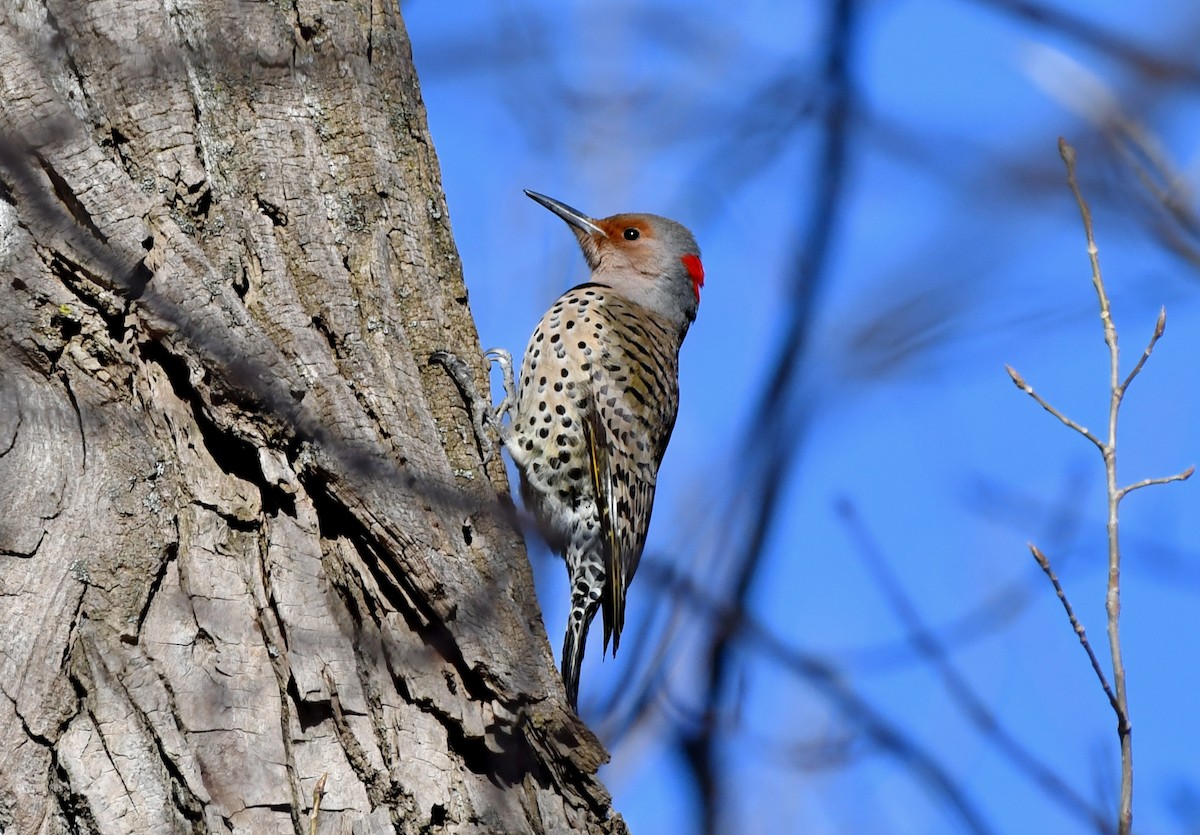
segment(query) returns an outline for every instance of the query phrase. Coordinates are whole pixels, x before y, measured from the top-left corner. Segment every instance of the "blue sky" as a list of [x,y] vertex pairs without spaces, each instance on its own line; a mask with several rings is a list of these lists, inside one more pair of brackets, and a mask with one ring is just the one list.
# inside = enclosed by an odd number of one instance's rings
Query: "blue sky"
[[[932,667],[914,652],[905,624],[865,552],[875,552],[924,624],[949,648],[952,666],[1011,736],[1095,806],[1113,807],[1118,770],[1115,720],[1058,603],[1027,551],[1030,540],[1045,548],[1104,663],[1104,473],[1097,452],[1016,389],[1003,370],[1010,363],[1051,402],[1093,430],[1104,428],[1107,366],[1080,222],[1054,145],[1061,134],[1077,144],[1127,370],[1145,345],[1160,305],[1168,306],[1168,330],[1122,411],[1119,464],[1123,483],[1175,473],[1200,460],[1198,265],[1167,248],[1144,207],[1145,188],[1097,129],[1095,89],[1114,97],[1182,179],[1195,187],[1200,103],[1195,81],[1162,83],[1102,49],[1014,17],[994,3],[914,0],[857,6],[851,77],[854,103],[843,197],[802,375],[802,408],[811,412],[751,600],[760,622],[791,649],[820,655],[879,713],[900,728],[958,784],[990,832],[1093,832],[981,736]],[[585,279],[585,266],[565,225],[521,194],[529,187],[597,215],[650,210],[687,223],[701,243],[708,278],[698,320],[682,349],[682,412],[663,468],[647,557],[692,573],[698,583],[720,583],[711,525],[738,485],[738,446],[780,337],[797,247],[808,216],[820,125],[803,103],[821,67],[826,6],[819,4],[466,3],[451,6],[416,0],[404,8],[481,341],[518,351],[556,294]],[[721,749],[738,832],[954,833],[965,824],[907,768],[862,739],[821,693],[750,650],[739,659],[739,692]],[[1124,639],[1135,741],[1137,831],[1200,833],[1200,713],[1194,709],[1200,639],[1199,482],[1141,490],[1123,504]],[[671,705],[615,741],[604,777],[634,832],[692,832],[697,802],[671,741]],[[1200,64],[1186,47],[1200,20],[1187,3],[1088,3],[1085,22],[1155,57]],[[604,696],[623,686],[626,658],[601,663],[597,642],[584,665],[583,716],[605,735]],[[567,596],[562,564],[532,552],[551,644],[559,646]],[[661,603],[640,574],[630,591],[631,623]],[[689,695],[687,641],[671,656],[674,698]],[[770,106],[747,113],[747,97],[786,75]]]

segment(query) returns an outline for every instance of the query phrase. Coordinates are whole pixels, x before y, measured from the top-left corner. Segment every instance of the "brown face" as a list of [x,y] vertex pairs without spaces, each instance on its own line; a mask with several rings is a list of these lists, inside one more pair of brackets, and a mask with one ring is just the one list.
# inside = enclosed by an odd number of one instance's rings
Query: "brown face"
[[644,218],[626,214],[621,214],[598,220],[597,224],[614,243],[623,240],[631,242],[638,240],[643,236],[654,238],[652,225]]
[[[644,215],[619,214],[595,221],[595,225],[604,233],[606,245],[624,253],[629,262],[636,265],[638,261],[647,259],[650,255],[645,249],[647,245],[656,240],[656,231],[653,222]],[[704,268],[698,255],[693,253],[683,253],[678,257],[688,273],[697,304],[700,299],[700,289],[704,284]]]

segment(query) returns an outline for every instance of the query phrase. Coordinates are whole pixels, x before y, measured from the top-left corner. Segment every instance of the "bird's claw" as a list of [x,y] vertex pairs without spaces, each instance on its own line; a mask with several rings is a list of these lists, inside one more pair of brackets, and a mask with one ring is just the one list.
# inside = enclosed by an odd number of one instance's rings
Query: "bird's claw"
[[494,363],[500,366],[502,377],[502,383],[505,394],[504,398],[496,408],[493,414],[495,423],[499,427],[504,416],[511,415],[511,410],[516,406],[516,390],[512,357],[510,352],[501,348],[494,348],[485,351],[484,356],[490,365]]
[[492,412],[490,401],[480,396],[476,387],[469,367],[461,358],[447,351],[438,350],[431,354],[429,358],[430,363],[442,366],[457,386],[471,415],[472,425],[482,462],[486,468],[495,452],[495,444],[492,438],[492,433],[500,434],[500,428],[495,416]]

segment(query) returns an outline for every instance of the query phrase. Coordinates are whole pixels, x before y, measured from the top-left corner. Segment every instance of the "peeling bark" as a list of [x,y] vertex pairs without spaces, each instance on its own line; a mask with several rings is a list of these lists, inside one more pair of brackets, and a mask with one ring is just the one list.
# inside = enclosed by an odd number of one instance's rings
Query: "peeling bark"
[[437,349],[480,356],[403,24],[393,4],[371,1],[266,3],[35,0],[0,11],[0,323],[0,507],[0,771],[0,829],[6,832],[309,832],[315,784],[326,774],[318,832],[623,832],[595,772],[608,755],[564,702],[520,539],[506,520],[504,472],[497,459],[483,466],[454,385],[426,359]]

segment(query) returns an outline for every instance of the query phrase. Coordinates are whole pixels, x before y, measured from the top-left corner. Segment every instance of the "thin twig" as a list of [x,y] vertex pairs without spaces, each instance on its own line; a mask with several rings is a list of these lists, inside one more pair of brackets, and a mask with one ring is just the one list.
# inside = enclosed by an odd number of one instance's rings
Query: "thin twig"
[[317,835],[319,823],[320,807],[321,802],[325,789],[328,774],[327,772],[322,774],[314,786],[312,796],[313,802],[312,813],[310,818],[309,835]]
[[[1075,150],[1061,136],[1058,143],[1061,157],[1066,165],[1068,184],[1078,204],[1085,231],[1088,253],[1091,264],[1093,285],[1097,295],[1100,307],[1100,314],[1104,329],[1105,340],[1110,349],[1110,354],[1117,350],[1117,334],[1111,316],[1110,304],[1102,278],[1098,256],[1098,248],[1095,242],[1092,220],[1090,209],[1080,190],[1075,173]],[[1117,382],[1114,380],[1114,390]]]
[[1191,465],[1188,469],[1180,473],[1164,477],[1148,478],[1120,489],[1118,492],[1118,501],[1122,499],[1129,493],[1148,486],[1155,485],[1186,481],[1194,474],[1195,467]]
[[1089,642],[1084,628],[1078,619],[1058,579],[1047,558],[1036,545],[1030,543],[1028,547],[1036,561],[1053,585],[1056,593],[1066,612],[1072,627],[1088,657],[1105,693],[1114,709],[1119,713],[1116,697],[1099,662]]
[[1017,387],[1034,399],[1040,406],[1059,420],[1067,427],[1077,432],[1090,441],[1102,452],[1104,451],[1104,443],[1088,429],[1062,413],[1038,394],[1012,366],[1005,365],[1006,370]]
[[1149,358],[1157,342],[1162,336],[1165,330],[1166,316],[1165,307],[1162,307],[1152,336],[1139,360],[1120,386],[1122,397],[1134,378],[1138,375]]

